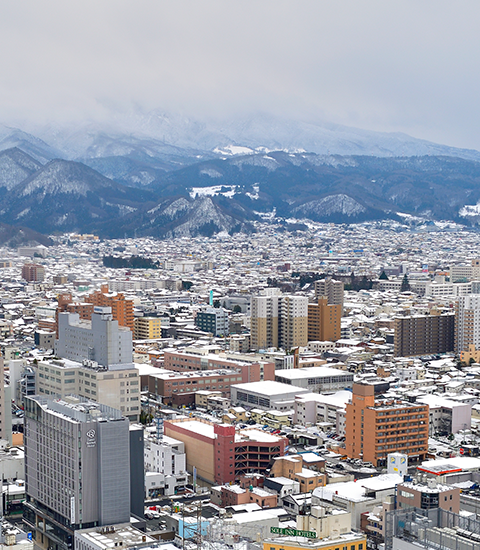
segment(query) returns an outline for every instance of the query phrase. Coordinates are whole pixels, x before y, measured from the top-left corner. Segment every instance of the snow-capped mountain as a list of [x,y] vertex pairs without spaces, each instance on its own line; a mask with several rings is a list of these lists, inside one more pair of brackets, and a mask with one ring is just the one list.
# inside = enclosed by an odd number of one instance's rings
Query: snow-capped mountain
[[247,230],[256,217],[274,213],[279,217],[345,223],[386,218],[404,220],[406,215],[433,220],[449,220],[472,225],[480,224],[480,153],[431,143],[400,134],[383,134],[328,124],[288,120],[265,115],[231,119],[227,121],[201,120],[158,112],[146,113],[133,112],[116,118],[108,124],[88,123],[74,127],[53,125],[24,130],[0,125],[0,222],[20,224],[42,231],[95,231],[102,235],[117,236],[127,234],[166,236],[209,234],[213,232]]
[[293,120],[262,113],[225,119],[200,119],[157,111],[147,112],[133,112],[118,114],[108,125],[90,122],[73,130],[68,126],[37,127],[33,133],[63,153],[64,158],[80,159],[129,155],[134,142],[141,142],[141,146],[148,150],[148,141],[152,142],[150,146],[157,151],[159,147],[181,149],[227,155],[234,153],[244,154],[261,147],[271,150],[281,150],[291,152],[305,151],[320,154],[347,155],[365,155],[383,157],[435,155],[445,155],[480,161],[479,151],[456,148],[419,139],[400,133],[377,132],[318,121]]

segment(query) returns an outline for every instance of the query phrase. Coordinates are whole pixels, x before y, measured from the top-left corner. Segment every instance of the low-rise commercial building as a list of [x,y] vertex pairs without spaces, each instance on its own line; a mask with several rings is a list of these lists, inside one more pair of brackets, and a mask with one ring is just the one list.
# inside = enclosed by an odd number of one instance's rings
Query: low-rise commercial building
[[266,410],[271,409],[282,411],[292,410],[294,405],[296,395],[300,395],[308,392],[310,390],[287,384],[271,381],[262,381],[243,384],[234,384],[231,388],[231,401],[233,405],[247,406]]
[[265,432],[255,428],[239,429],[234,426],[222,424],[216,424],[198,419],[179,419],[165,421],[164,426],[165,434],[181,441],[185,444],[185,450],[187,458],[187,470],[192,473],[195,467],[198,476],[208,482],[219,484],[229,483],[252,471],[264,473],[275,457],[282,456],[288,443],[286,438]]
[[275,380],[281,383],[307,389],[311,392],[322,393],[334,392],[352,387],[354,374],[338,369],[325,366],[319,366],[317,367],[305,367],[293,369],[284,369],[275,371]]

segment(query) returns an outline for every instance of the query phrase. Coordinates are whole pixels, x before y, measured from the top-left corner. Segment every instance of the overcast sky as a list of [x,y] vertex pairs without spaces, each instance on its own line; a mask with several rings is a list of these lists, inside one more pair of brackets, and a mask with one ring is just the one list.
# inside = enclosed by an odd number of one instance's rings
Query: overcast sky
[[3,1],[0,6],[0,122],[53,120],[62,121],[108,118],[115,110],[160,109],[196,116],[221,116],[262,111],[312,121],[322,120],[374,130],[398,131],[454,146],[480,149],[480,60],[480,1],[408,0],[312,0],[217,0],[89,0],[27,1]]

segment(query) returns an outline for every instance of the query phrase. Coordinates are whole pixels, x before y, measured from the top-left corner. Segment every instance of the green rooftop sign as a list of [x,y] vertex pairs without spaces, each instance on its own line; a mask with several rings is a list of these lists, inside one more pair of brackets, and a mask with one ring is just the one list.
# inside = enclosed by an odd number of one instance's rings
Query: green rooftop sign
[[270,533],[275,534],[290,536],[309,538],[313,539],[318,537],[317,536],[315,531],[307,531],[294,529],[274,527],[270,527]]

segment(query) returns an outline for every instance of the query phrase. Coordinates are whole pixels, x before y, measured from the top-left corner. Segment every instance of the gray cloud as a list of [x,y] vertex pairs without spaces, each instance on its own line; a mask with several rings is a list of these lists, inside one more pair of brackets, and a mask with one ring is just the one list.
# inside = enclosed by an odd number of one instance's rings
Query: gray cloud
[[443,0],[425,1],[340,0],[336,1],[202,0],[136,0],[26,1],[3,2],[0,9],[0,120],[7,122],[23,120],[42,122],[109,118],[113,112],[134,108],[172,110],[199,116],[224,116],[255,111],[265,111],[306,120],[323,120],[377,130],[407,132],[415,136],[463,147],[480,148],[478,99],[480,86],[478,21],[480,5],[476,0],[456,3]]

